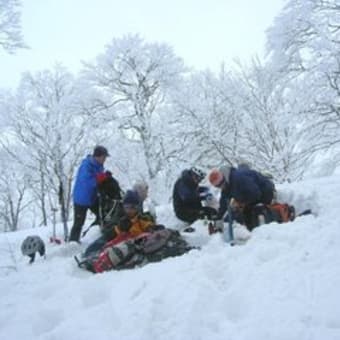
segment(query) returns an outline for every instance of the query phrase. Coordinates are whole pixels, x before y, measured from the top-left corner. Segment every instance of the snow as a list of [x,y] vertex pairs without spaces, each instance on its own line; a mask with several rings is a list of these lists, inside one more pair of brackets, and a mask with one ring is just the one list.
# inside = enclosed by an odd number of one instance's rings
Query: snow
[[[340,227],[339,223],[340,189],[339,175],[279,186],[279,198],[294,204],[299,212],[310,207],[315,214],[299,217],[293,222],[280,225],[274,223],[255,229],[246,244],[232,247],[222,241],[221,234],[209,236],[205,225],[201,222],[195,223],[196,232],[185,236],[191,243],[202,245],[201,250],[194,250],[183,256],[169,259],[133,270],[113,271],[95,275],[78,268],[72,257],[99,234],[95,227],[87,234],[81,246],[68,244],[56,245],[47,242],[53,227],[29,229],[0,235],[0,339],[44,339],[48,340],[71,339],[126,339],[141,340],[214,339],[253,340],[258,339],[293,340],[340,339]],[[21,255],[20,245],[25,236],[38,234],[45,240],[47,247],[47,256],[45,260],[38,255],[34,265],[28,265],[28,258]],[[169,206],[163,206],[157,213],[161,223],[168,225],[176,223]],[[236,235],[247,234],[237,226]],[[9,256],[11,247],[15,261]],[[7,267],[16,264],[17,270]]]

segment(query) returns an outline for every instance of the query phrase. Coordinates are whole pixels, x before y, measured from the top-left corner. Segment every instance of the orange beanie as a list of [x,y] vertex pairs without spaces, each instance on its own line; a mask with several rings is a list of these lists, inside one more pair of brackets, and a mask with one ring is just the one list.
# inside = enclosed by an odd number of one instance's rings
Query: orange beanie
[[209,175],[209,181],[213,186],[218,187],[220,186],[224,179],[224,177],[221,171],[215,168],[216,169],[212,169]]

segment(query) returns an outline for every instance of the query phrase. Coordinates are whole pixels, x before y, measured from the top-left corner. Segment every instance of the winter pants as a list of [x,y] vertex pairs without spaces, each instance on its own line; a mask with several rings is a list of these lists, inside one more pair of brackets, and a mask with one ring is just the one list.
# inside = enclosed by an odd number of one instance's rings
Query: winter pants
[[74,222],[71,231],[69,241],[74,241],[79,242],[82,228],[85,222],[87,211],[89,208],[96,216],[97,219],[98,217],[98,205],[91,206],[91,207],[74,204]]
[[194,222],[198,219],[199,219],[199,212],[198,208],[197,210],[191,208],[187,209],[182,207],[183,208],[177,209],[175,209],[175,213],[178,219],[179,218],[181,220],[190,224]]
[[83,257],[91,257],[95,255],[100,253],[104,246],[108,241],[106,237],[103,235],[97,239],[87,247],[83,255]]

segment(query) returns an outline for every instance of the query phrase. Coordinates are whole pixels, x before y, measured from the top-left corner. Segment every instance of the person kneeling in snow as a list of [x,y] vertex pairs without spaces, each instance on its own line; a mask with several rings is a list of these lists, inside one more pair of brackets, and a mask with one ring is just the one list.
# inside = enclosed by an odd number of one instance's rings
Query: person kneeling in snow
[[229,166],[223,166],[218,169],[213,169],[209,175],[209,180],[212,185],[221,189],[220,206],[218,216],[222,219],[225,215],[230,204],[232,214],[232,218],[239,223],[244,225],[250,230],[264,223],[269,223],[275,221],[280,223],[295,219],[295,212],[294,207],[280,203],[273,203],[273,199],[275,194],[275,188],[274,184],[269,177],[265,176],[259,172],[247,167],[234,168]]
[[202,201],[204,201],[208,198],[209,192],[207,187],[199,186],[199,184],[204,178],[206,174],[202,171],[194,167],[183,171],[179,179],[175,183],[173,191],[173,205],[176,216],[181,220],[190,224],[199,219],[207,218],[210,219],[217,215],[217,211],[213,207],[203,206]]
[[156,221],[157,218],[155,208],[152,203],[149,199],[148,195],[149,191],[149,187],[147,183],[143,180],[139,180],[134,183],[133,187],[133,191],[137,192],[139,199],[140,203],[139,207],[139,211],[143,213],[144,214],[148,214]]

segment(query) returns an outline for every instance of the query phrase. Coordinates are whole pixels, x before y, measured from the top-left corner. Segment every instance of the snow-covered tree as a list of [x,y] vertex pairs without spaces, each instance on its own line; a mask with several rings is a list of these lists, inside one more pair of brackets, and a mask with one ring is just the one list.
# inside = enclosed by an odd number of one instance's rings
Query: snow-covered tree
[[242,103],[240,110],[245,118],[243,127],[245,138],[244,158],[259,170],[271,173],[276,180],[283,181],[301,178],[308,165],[308,161],[312,158],[314,152],[306,142],[314,131],[309,130],[308,118],[304,115],[298,102],[299,100],[294,91],[288,91],[285,79],[281,73],[267,65],[262,65],[258,60],[254,59],[250,67],[240,65],[238,95]]
[[27,177],[13,164],[7,164],[1,167],[0,178],[0,223],[3,231],[16,231],[19,226],[20,218],[23,212],[32,202],[27,198],[28,184]]
[[163,116],[169,101],[170,90],[180,82],[180,77],[184,70],[183,64],[168,45],[156,43],[148,43],[136,35],[130,35],[120,39],[115,39],[108,45],[104,54],[99,55],[94,63],[88,63],[84,72],[85,77],[98,92],[100,96],[97,101],[97,107],[101,107],[101,116],[106,109],[106,120],[113,120],[118,123],[118,129],[124,133],[125,140],[139,145],[144,158],[148,179],[154,179],[163,168],[167,157],[163,141],[164,133]]
[[9,147],[9,142],[1,141],[8,153],[25,165],[30,176],[31,184],[34,188],[34,192],[38,195],[42,212],[46,220],[47,206],[53,208],[60,204],[62,220],[65,228],[65,236],[67,236],[67,223],[69,212],[72,183],[75,170],[84,154],[88,140],[90,124],[89,118],[84,115],[78,103],[78,94],[74,78],[63,67],[58,66],[52,71],[43,71],[33,75],[28,73],[23,76],[19,89],[10,106],[11,114],[11,130],[13,147]]
[[228,73],[222,70],[218,77],[209,71],[200,72],[193,75],[188,79],[176,97],[174,109],[173,123],[176,127],[176,140],[182,141],[182,149],[178,156],[178,159],[186,160],[186,163],[207,168],[223,163],[233,164],[238,153],[239,141],[237,136],[240,131],[240,125],[241,119],[237,118],[237,114],[236,105],[232,91],[232,79]]
[[[338,0],[290,0],[286,5],[268,32],[268,51],[273,65],[282,72],[286,74],[286,79],[293,81],[293,90],[300,88],[301,92],[297,95],[304,99],[305,106],[303,110],[309,113],[309,120],[315,124],[309,127],[316,130],[321,137],[310,144],[316,150],[328,149],[331,145],[340,144],[339,131],[340,125],[340,4]],[[296,87],[297,80],[299,83]]]
[[3,49],[9,53],[14,53],[17,49],[22,48],[26,48],[21,31],[21,23],[20,0],[0,0],[0,45]]

